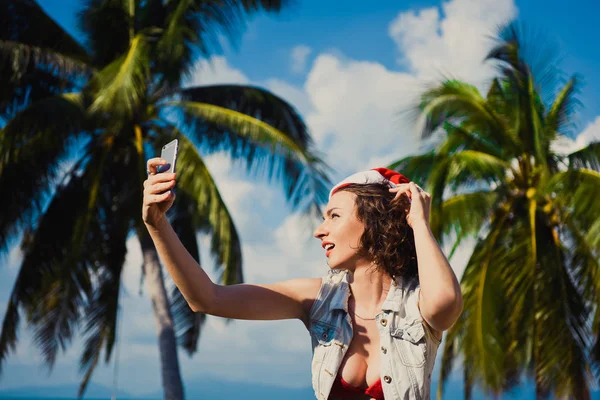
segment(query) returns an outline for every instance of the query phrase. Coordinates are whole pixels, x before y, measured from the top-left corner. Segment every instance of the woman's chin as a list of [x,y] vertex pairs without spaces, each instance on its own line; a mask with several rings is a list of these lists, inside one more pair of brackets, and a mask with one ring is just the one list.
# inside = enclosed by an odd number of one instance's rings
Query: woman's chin
[[328,260],[328,265],[331,270],[341,270],[345,269],[344,264],[345,263],[341,263],[330,260]]

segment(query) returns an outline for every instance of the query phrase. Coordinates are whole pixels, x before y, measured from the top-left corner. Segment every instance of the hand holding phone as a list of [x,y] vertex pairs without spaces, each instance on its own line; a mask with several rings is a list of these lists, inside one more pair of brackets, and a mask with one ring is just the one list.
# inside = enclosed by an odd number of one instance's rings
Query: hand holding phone
[[178,148],[178,139],[174,139],[174,140],[168,143],[162,147],[161,154],[161,158],[167,161],[167,164],[163,166],[159,166],[158,171],[160,174],[165,172],[170,173],[175,173],[176,162],[177,158]]
[[147,163],[147,168],[149,172],[148,178],[144,183],[142,218],[147,225],[156,225],[165,218],[165,213],[173,204],[175,197],[174,189],[175,183],[175,173],[178,145],[177,139],[163,146],[160,157],[150,159]]

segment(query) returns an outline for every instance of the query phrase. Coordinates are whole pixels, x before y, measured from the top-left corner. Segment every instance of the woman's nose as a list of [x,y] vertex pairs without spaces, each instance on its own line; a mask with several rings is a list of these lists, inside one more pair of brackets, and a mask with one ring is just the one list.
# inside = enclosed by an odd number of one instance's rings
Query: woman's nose
[[322,237],[326,236],[326,232],[324,228],[324,221],[315,231],[314,233],[314,237],[318,239],[322,238]]

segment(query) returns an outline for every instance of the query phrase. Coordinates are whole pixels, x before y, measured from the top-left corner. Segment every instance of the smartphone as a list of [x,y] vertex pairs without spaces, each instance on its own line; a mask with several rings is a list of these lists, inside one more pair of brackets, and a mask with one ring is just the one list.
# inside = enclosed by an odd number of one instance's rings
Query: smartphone
[[174,173],[176,171],[175,167],[176,167],[177,154],[178,150],[178,139],[175,139],[163,146],[161,152],[161,158],[167,160],[167,165],[159,166],[158,171],[160,173],[166,172],[170,173]]

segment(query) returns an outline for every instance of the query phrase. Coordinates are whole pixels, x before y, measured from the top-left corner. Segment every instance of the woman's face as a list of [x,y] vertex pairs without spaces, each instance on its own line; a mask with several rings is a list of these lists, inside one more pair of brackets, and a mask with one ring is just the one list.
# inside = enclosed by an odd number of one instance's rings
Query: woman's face
[[361,258],[357,253],[359,247],[360,239],[364,231],[364,226],[362,222],[358,220],[355,211],[355,201],[356,195],[350,192],[344,191],[339,191],[332,196],[327,206],[325,214],[323,217],[323,223],[314,231],[314,236],[320,240],[328,259],[328,264],[331,269],[349,269],[354,270],[357,261]]

